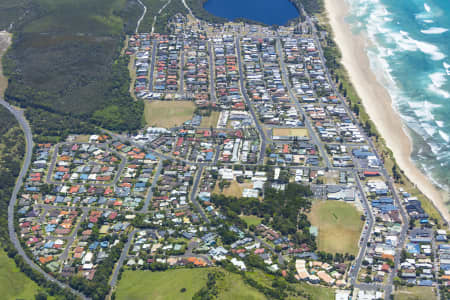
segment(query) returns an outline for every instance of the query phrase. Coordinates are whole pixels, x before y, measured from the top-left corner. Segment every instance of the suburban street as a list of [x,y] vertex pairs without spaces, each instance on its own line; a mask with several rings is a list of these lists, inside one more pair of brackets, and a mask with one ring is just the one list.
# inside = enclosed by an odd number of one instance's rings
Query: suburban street
[[110,286],[112,287],[116,286],[118,278],[118,276],[129,251],[131,244],[132,241],[134,236],[138,230],[139,229],[134,229],[128,234],[128,238],[126,243],[123,249],[120,257],[117,263],[116,262],[116,267],[114,268],[112,276],[110,282]]
[[242,94],[245,100],[246,106],[248,107],[251,114],[260,138],[260,151],[258,163],[260,165],[264,164],[265,152],[267,142],[265,134],[258,120],[257,116],[251,103],[245,86],[244,77],[244,73],[241,59],[240,40],[239,42],[240,37],[238,36],[236,39],[236,44],[237,58],[239,69],[240,76],[239,77],[241,89]]
[[198,202],[196,198],[197,198],[197,191],[203,171],[203,166],[201,166],[197,169],[196,173],[192,187],[190,198],[196,209],[200,215],[203,220],[208,223],[210,223],[210,221],[206,215],[203,209]]
[[0,99],[0,105],[4,106],[8,111],[12,113],[18,122],[24,133],[26,142],[26,148],[24,161],[11,196],[10,202],[8,208],[8,227],[10,240],[18,252],[24,260],[30,267],[44,276],[48,280],[57,284],[62,288],[66,288],[76,295],[84,299],[89,299],[84,295],[65,284],[60,282],[43,270],[32,260],[25,253],[15,231],[14,224],[14,211],[19,191],[23,183],[23,180],[28,171],[31,162],[33,145],[32,133],[28,123],[25,119],[22,111],[18,110],[2,99]]
[[[389,188],[393,193],[393,195],[396,205],[400,208],[400,212],[402,219],[402,227],[399,239],[399,245],[397,249],[394,261],[394,268],[389,275],[388,282],[385,287],[385,300],[389,299],[392,292],[393,279],[396,275],[399,264],[400,252],[403,247],[406,237],[409,219],[404,208],[399,199],[391,177],[390,177],[383,164],[380,171],[387,180],[387,184]],[[372,139],[368,137],[364,130],[360,127],[360,123],[351,111],[345,100],[337,89],[335,84],[331,77],[331,74],[326,66],[322,47],[317,35],[317,31],[314,24],[311,20],[309,16],[307,16],[307,21],[312,29],[313,35],[316,42],[319,47],[319,53],[328,79],[335,93],[340,99],[354,123],[365,136],[365,140],[368,142],[371,149],[376,155],[379,160],[382,161],[379,154],[374,145]]]
[[150,204],[150,202],[153,196],[153,192],[156,186],[157,186],[158,180],[162,170],[163,165],[161,161],[158,164],[158,166],[154,175],[151,186],[146,197],[146,199],[143,207],[141,211],[141,212],[145,213],[148,212],[148,208]]
[[[450,270],[448,234],[431,209],[425,206],[422,195],[398,179],[390,161],[385,165],[386,149],[352,109],[355,99],[342,96],[347,94],[327,66],[325,55],[329,53],[322,29],[315,17],[308,16],[300,3],[300,19],[286,26],[264,26],[257,24],[228,23],[222,26],[197,19],[184,0],[180,13],[168,17],[167,32],[153,34],[157,18],[172,0],[164,0],[155,14],[152,34],[138,33],[142,22],[146,23],[147,6],[141,0],[137,0],[136,6],[143,11],[136,23],[136,30],[127,37],[123,54],[129,56],[136,101],[145,102],[145,122],[136,124],[133,130],[118,132],[117,127],[92,124],[92,132],[77,136],[76,132],[61,136],[69,142],[46,141],[37,127],[34,137],[23,111],[0,99],[0,104],[13,114],[24,132],[26,144],[23,164],[8,204],[8,231],[11,242],[26,264],[52,282],[82,299],[98,298],[90,289],[82,288],[86,295],[65,284],[74,276],[83,278],[80,284],[101,284],[112,289],[101,291],[113,293],[127,284],[119,284],[120,271],[232,265],[243,273],[257,268],[280,280],[295,278],[299,282],[326,287],[340,299],[340,293],[352,293],[351,299],[391,299],[399,294],[397,284],[433,287],[438,296],[449,293],[442,288],[443,270]],[[321,298],[309,291],[301,296],[310,299]],[[173,12],[181,4],[177,1],[167,9]],[[269,285],[263,295],[272,295]],[[109,273],[104,277],[105,265]]]
[[213,51],[210,40],[209,42],[208,40],[209,63],[209,70],[210,94],[210,98],[212,103],[216,104],[217,102],[216,94],[215,89],[215,85],[214,83],[215,81],[214,66]]
[[[110,183],[94,183],[90,184],[93,186],[100,187],[114,186],[117,182],[124,169],[124,168],[128,162],[127,157],[121,155],[120,153],[113,149],[104,149],[112,152],[119,157],[120,157],[121,161],[121,162],[116,173],[112,182]],[[47,176],[46,179],[47,183],[52,184],[60,184],[60,182],[54,181],[52,178],[53,171],[55,167],[58,154],[59,148],[62,144],[69,145],[78,144],[76,143],[59,143],[61,144],[56,144],[55,147]]]
[[293,94],[291,85],[288,79],[289,78],[283,57],[283,53],[281,49],[281,43],[279,39],[277,39],[277,45],[278,57],[282,73],[282,77],[292,103],[294,104],[303,117],[306,127],[314,144],[318,147],[322,158],[325,160],[326,165],[327,169],[332,167],[327,154],[323,144],[317,136],[312,126],[308,117],[305,113],[298,100],[296,96]]

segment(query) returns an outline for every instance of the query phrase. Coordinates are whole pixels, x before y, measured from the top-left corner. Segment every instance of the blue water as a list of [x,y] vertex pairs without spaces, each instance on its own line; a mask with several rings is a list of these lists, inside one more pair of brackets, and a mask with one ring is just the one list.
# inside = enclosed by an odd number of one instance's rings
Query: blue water
[[367,34],[370,41],[368,51],[371,67],[382,84],[386,86],[394,102],[394,106],[401,115],[410,132],[413,142],[413,152],[412,157],[421,170],[427,173],[433,181],[444,189],[449,190],[450,184],[450,48],[450,0],[410,0],[406,1],[392,0],[347,0],[350,7],[350,14],[347,20],[350,24],[353,31],[361,31]]
[[217,16],[223,17],[232,20],[239,18],[245,18],[271,25],[285,25],[290,20],[299,16],[298,11],[294,5],[288,0],[209,0],[204,4],[204,8],[209,12]]

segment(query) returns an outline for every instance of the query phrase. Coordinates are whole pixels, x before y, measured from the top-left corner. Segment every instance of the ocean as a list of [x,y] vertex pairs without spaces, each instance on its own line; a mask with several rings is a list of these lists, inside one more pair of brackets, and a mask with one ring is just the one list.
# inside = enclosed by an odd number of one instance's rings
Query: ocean
[[416,165],[430,177],[435,184],[448,191],[450,186],[450,0],[411,0],[407,1],[389,0],[346,0],[349,5],[349,14],[346,19],[354,33],[364,32],[368,39],[367,49],[371,67],[376,75],[378,81],[386,87],[392,98],[394,107],[409,129],[409,134],[413,143],[413,149],[412,158]]

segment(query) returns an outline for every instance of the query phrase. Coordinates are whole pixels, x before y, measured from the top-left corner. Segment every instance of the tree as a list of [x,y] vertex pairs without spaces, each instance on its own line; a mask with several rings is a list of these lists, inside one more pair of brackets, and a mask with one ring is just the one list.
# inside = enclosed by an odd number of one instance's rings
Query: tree
[[41,291],[39,292],[35,295],[35,300],[47,300],[47,294],[44,292]]

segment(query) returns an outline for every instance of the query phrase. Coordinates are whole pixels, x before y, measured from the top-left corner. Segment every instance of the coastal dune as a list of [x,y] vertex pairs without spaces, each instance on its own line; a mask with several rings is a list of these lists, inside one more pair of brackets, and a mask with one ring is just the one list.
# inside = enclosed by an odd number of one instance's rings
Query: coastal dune
[[444,201],[447,201],[446,193],[435,186],[427,176],[420,171],[411,159],[412,145],[411,141],[407,133],[408,130],[403,123],[398,113],[394,110],[390,96],[386,89],[378,82],[375,74],[371,71],[368,57],[365,50],[366,44],[366,39],[363,33],[356,35],[352,33],[349,25],[344,19],[348,13],[348,6],[345,0],[325,0],[325,5],[330,24],[333,30],[334,38],[340,49],[342,54],[342,62],[348,72],[352,82],[367,112],[394,155],[395,159],[400,167],[411,181],[417,186],[420,191],[430,199],[441,213],[448,223],[450,220],[450,215]]

